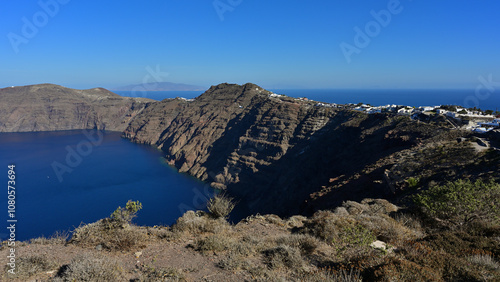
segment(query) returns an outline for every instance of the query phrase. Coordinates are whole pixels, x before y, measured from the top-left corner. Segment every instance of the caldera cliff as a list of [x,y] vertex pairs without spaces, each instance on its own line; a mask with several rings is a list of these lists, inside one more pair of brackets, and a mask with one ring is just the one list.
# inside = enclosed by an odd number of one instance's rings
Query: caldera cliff
[[115,131],[123,131],[132,119],[154,100],[139,98],[125,98],[102,88],[96,88],[85,90],[72,89],[52,84],[40,84],[27,86],[11,87],[0,89],[0,132],[21,132],[87,129],[95,129]]
[[169,99],[153,104],[136,116],[123,135],[135,142],[151,144],[163,150],[168,162],[184,172],[211,183],[214,188],[225,189],[239,200],[242,214],[263,213],[275,213],[281,215],[308,213],[321,208],[329,208],[340,205],[344,200],[361,200],[367,197],[377,198],[391,196],[404,182],[395,183],[387,173],[409,149],[415,150],[442,140],[451,140],[462,133],[452,131],[443,123],[417,123],[406,117],[387,114],[369,115],[351,110],[349,106],[324,104],[303,99],[297,99],[275,94],[251,83],[243,85],[223,84],[212,87],[194,100],[178,99]]

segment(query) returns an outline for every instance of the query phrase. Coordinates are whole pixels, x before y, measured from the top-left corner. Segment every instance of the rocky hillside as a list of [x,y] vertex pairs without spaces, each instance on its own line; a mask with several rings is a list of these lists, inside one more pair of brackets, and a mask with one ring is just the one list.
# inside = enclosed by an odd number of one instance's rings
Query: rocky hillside
[[[316,102],[276,95],[253,84],[238,85],[222,84],[211,88],[193,101],[170,99],[152,105],[139,114],[123,134],[135,142],[153,144],[164,151],[169,162],[181,171],[212,183],[213,187],[225,189],[239,200],[240,214],[245,215],[256,213],[275,213],[282,215],[311,213],[320,208],[329,208],[340,205],[345,200],[361,200],[368,197],[392,196],[394,189],[384,176],[384,170],[394,165],[396,153],[428,144],[453,139],[465,133],[450,130],[445,123],[417,123],[406,117],[387,114],[368,115],[345,108],[319,104]],[[329,199],[327,204],[316,199],[325,197]],[[328,189],[334,182],[338,184],[335,189]],[[371,174],[361,176],[369,167]]]
[[153,101],[148,99],[125,98],[115,94],[103,88],[97,88],[85,90],[77,90],[51,84],[43,84],[19,87],[11,87],[0,89],[0,132],[15,132],[48,131],[82,129],[100,129],[114,131],[123,131],[132,119]]
[[[225,189],[240,202],[234,216],[234,221],[255,213],[273,213],[283,216],[298,214],[310,215],[319,210],[337,207],[347,200],[360,201],[365,198],[380,198],[393,199],[408,192],[410,180],[415,188],[424,188],[466,175],[470,178],[489,176],[499,179],[498,170],[498,150],[476,152],[471,145],[470,133],[450,129],[446,121],[431,118],[426,122],[415,122],[406,117],[388,113],[370,115],[353,110],[348,106],[336,106],[278,95],[251,83],[243,85],[225,84],[213,86],[194,100],[179,98],[158,102],[146,99],[124,98],[104,89],[76,90],[48,84],[0,89],[0,132],[43,131],[93,128],[117,131],[123,131],[124,136],[135,142],[153,145],[163,150],[169,163],[184,172],[210,183],[214,188]],[[457,137],[466,137],[468,141],[457,145]],[[491,136],[492,146],[499,146]]]

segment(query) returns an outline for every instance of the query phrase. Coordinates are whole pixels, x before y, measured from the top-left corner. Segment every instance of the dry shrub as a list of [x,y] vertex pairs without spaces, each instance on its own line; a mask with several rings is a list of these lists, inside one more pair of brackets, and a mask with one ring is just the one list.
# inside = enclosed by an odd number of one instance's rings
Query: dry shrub
[[270,268],[275,269],[283,268],[284,267],[296,270],[301,269],[304,263],[299,249],[295,248],[285,245],[279,245],[279,246],[264,251],[263,253],[265,257],[265,262]]
[[235,205],[233,201],[233,198],[229,197],[223,193],[218,195],[217,195],[209,200],[207,204],[207,208],[212,216],[216,218],[227,218],[233,209],[234,209]]
[[90,253],[86,253],[76,257],[67,265],[60,268],[54,281],[124,281],[124,271],[117,260],[104,256],[100,256]]
[[299,281],[310,282],[324,282],[322,281],[331,282],[359,282],[363,280],[361,276],[360,271],[352,269],[348,270],[342,270],[335,274],[329,271],[323,270],[312,272],[305,272],[301,273],[298,277]]
[[375,268],[373,272],[373,276],[368,280],[387,281],[442,281],[442,278],[440,274],[432,269],[427,267],[423,267],[413,262],[405,260],[400,258],[394,257],[390,257],[386,259],[385,263]]
[[64,244],[67,242],[69,235],[67,232],[57,232],[48,238],[42,236],[37,238],[30,239],[29,243],[31,244],[50,245]]
[[110,223],[108,219],[104,219],[97,222],[78,227],[73,233],[72,239],[69,242],[84,247],[95,247],[99,245],[110,250],[117,250],[124,251],[144,247],[148,239],[146,230],[133,225],[126,225],[120,226]]
[[464,254],[474,255],[483,253],[476,253],[477,249],[483,252],[487,252],[484,254],[492,254],[496,256],[500,256],[500,243],[493,238],[482,236],[476,236],[463,232],[444,231],[439,233],[431,234],[420,241],[422,241],[429,245],[430,248],[437,250],[443,250],[448,253],[457,256],[461,256]]
[[[16,264],[15,275],[8,273],[8,277],[11,278],[25,279],[39,273],[48,271],[57,268],[57,264],[44,256],[40,255],[30,255],[25,257],[20,257],[16,260]],[[10,267],[6,266],[5,271],[7,272]]]
[[251,264],[249,262],[245,257],[240,254],[236,253],[231,253],[217,263],[217,266],[223,269],[232,271],[233,270],[246,269],[244,270],[249,269],[251,268]]
[[182,217],[178,218],[175,224],[173,225],[172,230],[175,233],[182,233],[186,232],[195,235],[205,233],[218,233],[223,232],[229,229],[229,225],[225,219],[221,218],[216,219],[212,218],[205,213],[201,212],[187,211]]
[[133,280],[140,282],[152,282],[175,281],[186,281],[184,273],[180,270],[175,268],[167,267],[169,268],[157,268],[149,266],[145,266],[141,268],[141,275],[139,279]]
[[298,215],[288,218],[285,222],[285,226],[288,228],[298,228],[303,227],[304,223],[307,219],[307,217],[301,216],[296,216]]
[[482,275],[477,267],[470,267],[466,260],[455,255],[448,253],[442,249],[438,251],[433,250],[428,242],[409,242],[401,248],[400,252],[407,261],[417,264],[423,269],[433,270],[431,271],[438,274],[442,277],[441,278],[447,281],[474,281],[481,280]]
[[337,225],[345,225],[340,222],[349,221],[354,222],[354,220],[348,217],[340,217],[333,213],[329,211],[319,211],[314,214],[311,218],[304,222],[304,227],[300,230],[302,234],[303,233],[310,234],[327,242],[331,243],[338,235],[339,230]]
[[318,239],[308,234],[293,234],[285,236],[276,239],[276,243],[279,245],[287,245],[291,247],[298,248],[303,255],[311,255],[316,249],[320,244]]
[[369,207],[369,209],[371,214],[390,214],[398,211],[399,209],[397,206],[384,199],[365,199],[361,201],[362,204],[370,206]]
[[171,239],[175,238],[174,234],[170,229],[169,227],[156,226],[154,227],[147,227],[147,234],[148,236],[162,240],[171,240]]
[[347,210],[350,215],[357,215],[363,213],[372,215],[379,214],[389,214],[398,210],[398,207],[384,199],[364,199],[360,203],[352,201],[348,201],[344,202],[342,206]]
[[369,230],[380,240],[396,245],[400,245],[407,241],[411,240],[415,240],[423,237],[423,233],[420,229],[416,230],[408,228],[389,216],[384,214],[374,215],[367,215],[361,214],[356,217],[357,221],[363,226]]
[[234,244],[233,247],[233,252],[244,256],[249,256],[257,252],[256,247],[258,246],[257,245],[244,240],[240,240],[236,239]]
[[486,268],[489,270],[496,271],[500,271],[500,264],[493,259],[491,255],[473,255],[475,256],[470,256],[466,259],[470,262],[478,266]]
[[304,223],[304,227],[299,231],[303,234],[310,234],[326,241],[326,242],[335,246],[338,252],[342,253],[347,250],[352,249],[356,249],[359,247],[365,247],[372,243],[376,238],[371,230],[362,225],[352,216],[338,216],[337,214],[327,211],[319,211],[311,218]]
[[220,252],[234,249],[236,244],[235,240],[226,234],[214,234],[206,237],[202,239],[198,239],[196,242],[196,250],[203,252]]
[[422,223],[420,219],[415,216],[411,214],[405,213],[396,213],[393,218],[400,224],[408,228],[414,233],[417,238],[422,238],[426,235],[422,227]]

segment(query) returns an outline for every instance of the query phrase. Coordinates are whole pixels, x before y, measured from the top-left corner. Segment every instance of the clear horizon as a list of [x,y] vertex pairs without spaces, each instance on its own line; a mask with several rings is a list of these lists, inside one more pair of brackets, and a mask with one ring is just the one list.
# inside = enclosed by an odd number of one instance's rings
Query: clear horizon
[[486,89],[500,86],[500,38],[495,36],[500,22],[497,13],[500,3],[492,0],[477,2],[458,0],[451,4],[404,0],[391,0],[365,3],[349,2],[336,3],[324,1],[312,4],[301,1],[234,1],[220,0],[191,3],[153,0],[146,3],[109,1],[40,0],[28,3],[7,2],[0,11],[0,33],[4,35],[0,43],[0,51],[3,55],[0,67],[0,87],[50,83],[78,89],[87,89],[97,87],[111,88],[146,82],[168,82],[188,84],[206,87],[224,82],[242,84],[251,82],[268,89],[475,89],[487,80]]

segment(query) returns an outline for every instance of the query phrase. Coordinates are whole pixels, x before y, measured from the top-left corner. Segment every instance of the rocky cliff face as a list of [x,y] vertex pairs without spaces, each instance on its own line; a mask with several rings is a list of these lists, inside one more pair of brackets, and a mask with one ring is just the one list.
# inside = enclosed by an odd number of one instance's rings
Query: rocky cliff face
[[48,131],[82,129],[99,129],[115,131],[123,131],[132,119],[153,101],[148,99],[124,98],[102,88],[97,88],[86,90],[77,90],[51,84],[42,84],[19,87],[11,87],[0,89],[0,132],[15,132]]
[[[416,123],[407,117],[384,114],[369,115],[342,107],[335,107],[311,101],[276,95],[253,84],[222,84],[212,87],[194,100],[178,98],[157,102],[145,99],[124,98],[104,89],[76,90],[49,84],[0,89],[0,132],[43,131],[97,128],[123,132],[124,137],[138,143],[150,144],[162,149],[169,163],[184,172],[210,183],[214,188],[225,189],[239,201],[237,213],[241,216],[258,213],[275,213],[280,215],[309,214],[316,210],[332,208],[347,200],[360,201],[365,198],[391,197],[394,191],[404,186],[409,173],[407,164],[417,162],[411,157],[421,155],[418,151],[441,152],[433,149],[435,143],[453,139],[463,133],[447,129],[444,122]],[[431,165],[420,168],[413,165],[412,170],[422,171],[422,175],[428,175],[427,171],[439,171]],[[441,173],[447,174],[453,167]]]
[[[412,147],[448,129],[439,126],[413,122],[406,117],[391,117],[387,115],[368,115],[346,109],[324,106],[315,102],[275,95],[254,84],[238,85],[222,84],[211,88],[193,101],[178,99],[165,100],[148,107],[134,119],[123,134],[135,142],[152,144],[163,150],[169,163],[176,166],[179,170],[209,182],[216,188],[226,189],[240,200],[240,207],[251,213],[276,213],[282,215],[311,211],[317,208],[309,203],[320,196],[323,189],[330,184],[332,178],[347,179],[354,177],[362,171],[379,160],[401,150]],[[331,206],[340,204],[346,200],[359,200],[365,197],[379,197],[388,191],[383,178],[383,164],[371,178],[358,179],[357,185],[326,192],[331,200]]]

